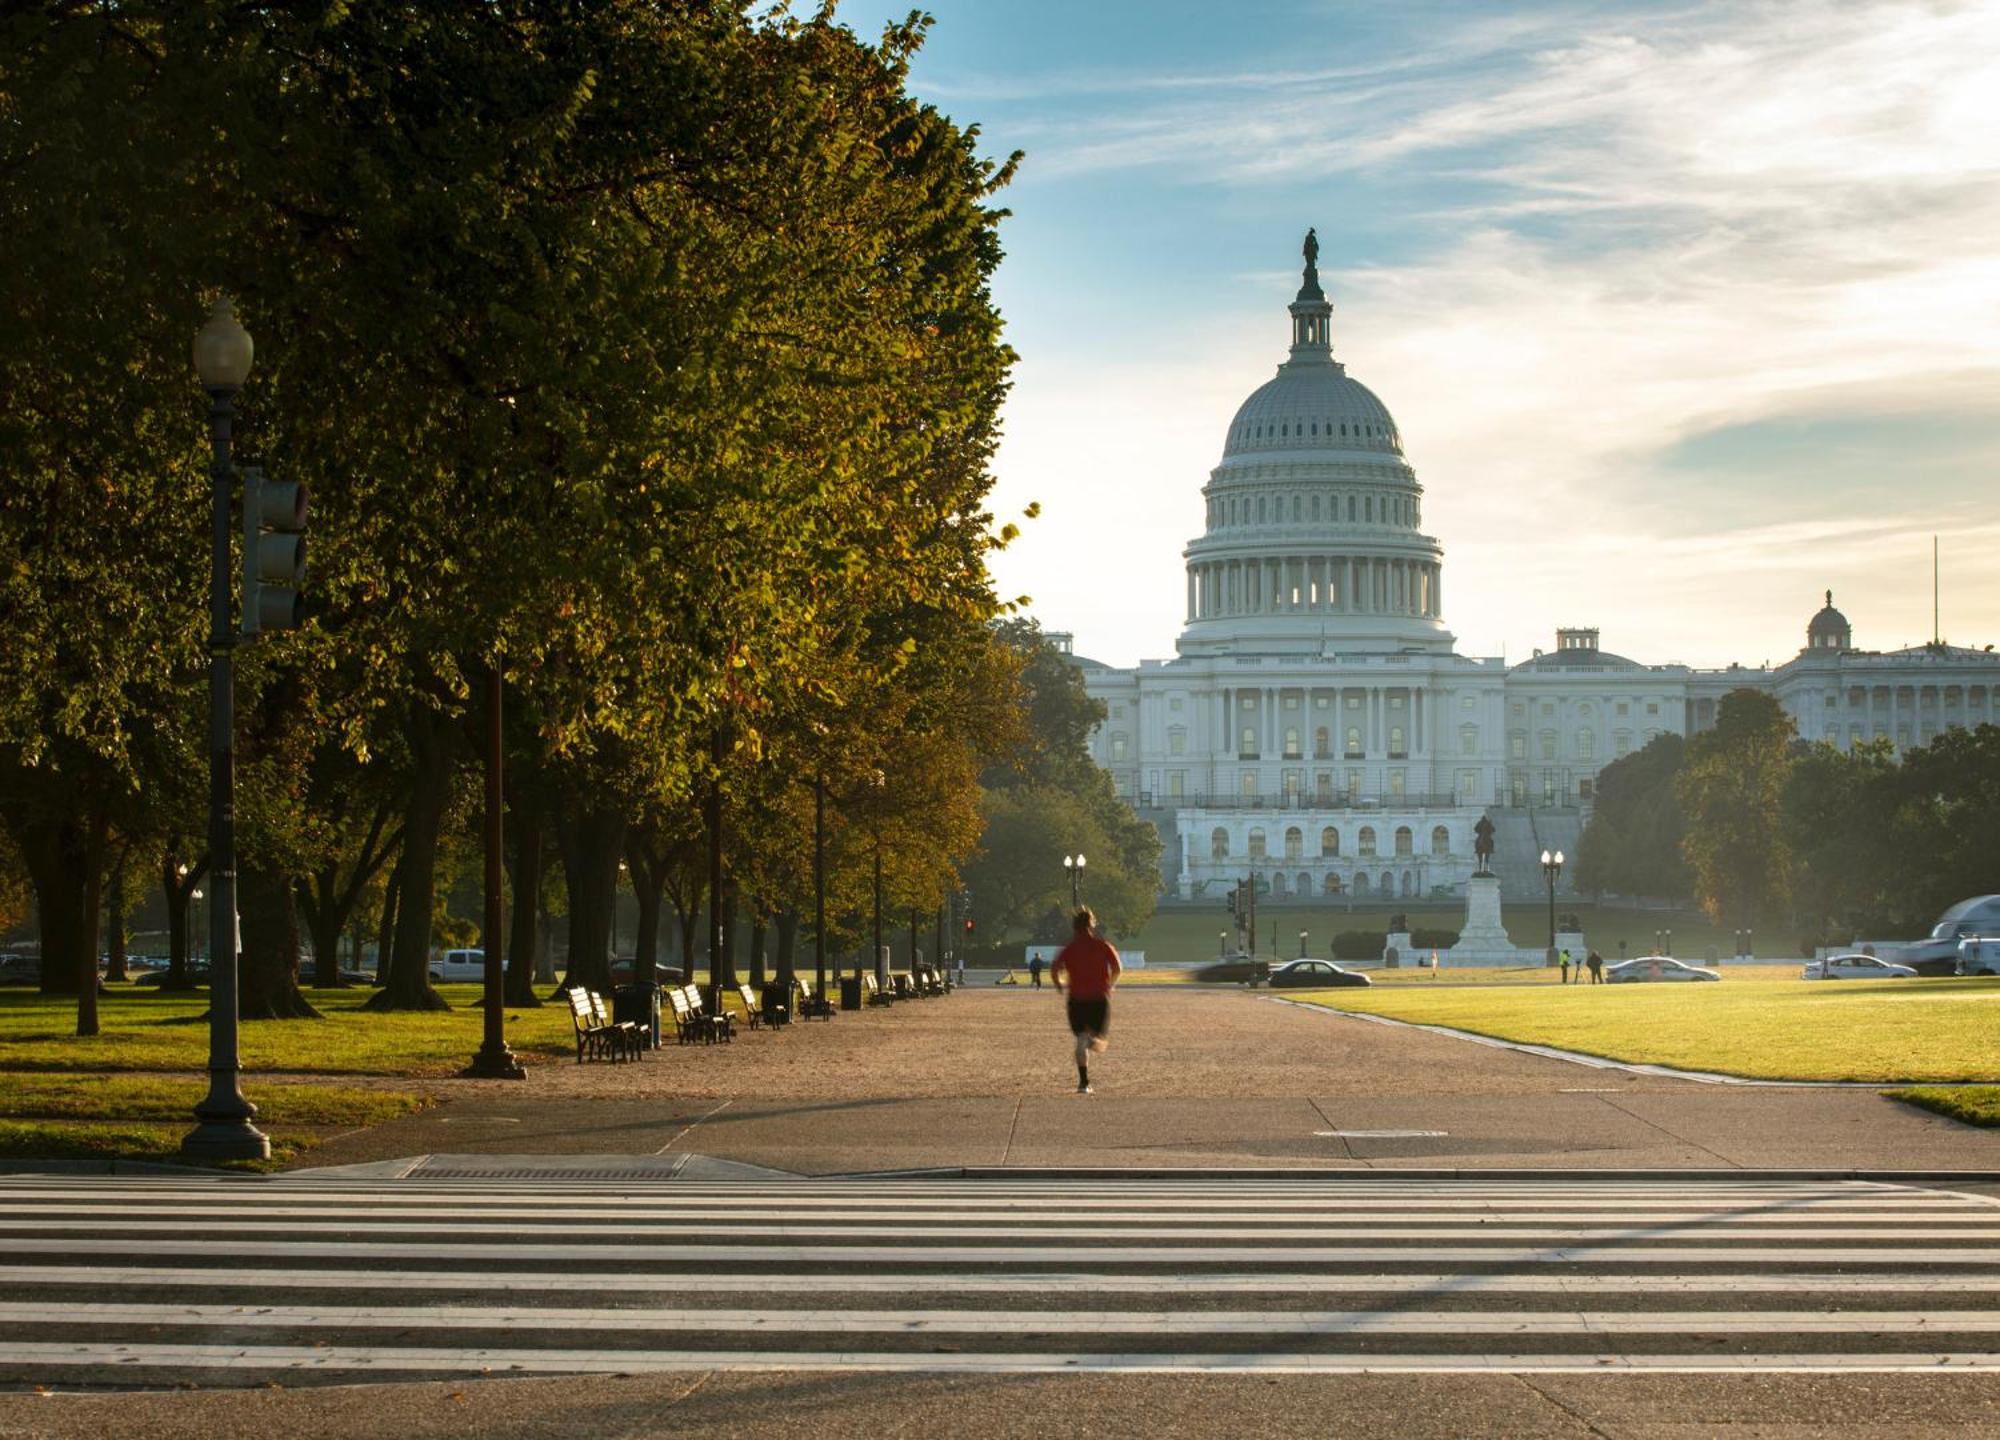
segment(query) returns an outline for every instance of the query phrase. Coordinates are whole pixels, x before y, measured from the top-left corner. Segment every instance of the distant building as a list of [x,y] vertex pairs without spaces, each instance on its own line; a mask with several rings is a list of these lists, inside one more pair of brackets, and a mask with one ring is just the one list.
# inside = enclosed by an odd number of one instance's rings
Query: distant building
[[1574,849],[1599,770],[1665,732],[1692,733],[1712,725],[1720,697],[1741,686],[1772,692],[1808,737],[1845,743],[1881,734],[1902,748],[1925,742],[1947,727],[1994,720],[2000,661],[1991,653],[1933,644],[1885,654],[1855,650],[1848,621],[1830,603],[1812,617],[1801,654],[1776,668],[1646,665],[1603,650],[1595,627],[1558,628],[1555,647],[1517,664],[1460,655],[1443,619],[1442,546],[1422,529],[1422,491],[1387,407],[1332,357],[1329,304],[1310,259],[1291,314],[1290,356],[1235,414],[1205,489],[1206,530],[1186,546],[1186,610],[1176,658],[1122,669],[1070,654],[1108,714],[1093,736],[1094,754],[1126,796],[1163,831],[1165,881],[1183,899],[1218,893],[1254,870],[1279,897],[1418,898],[1460,890],[1473,868],[1473,824],[1490,811],[1496,823],[1496,869],[1514,895],[1539,892],[1541,847]]

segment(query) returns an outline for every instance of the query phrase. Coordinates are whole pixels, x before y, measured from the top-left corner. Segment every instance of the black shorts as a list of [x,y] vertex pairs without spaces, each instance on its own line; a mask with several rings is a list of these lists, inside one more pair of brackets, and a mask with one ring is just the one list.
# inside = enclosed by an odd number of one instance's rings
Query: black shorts
[[1108,1034],[1109,1014],[1109,1001],[1107,996],[1090,999],[1069,998],[1067,1002],[1068,1017],[1071,1030],[1076,1034],[1090,1033],[1101,1037]]

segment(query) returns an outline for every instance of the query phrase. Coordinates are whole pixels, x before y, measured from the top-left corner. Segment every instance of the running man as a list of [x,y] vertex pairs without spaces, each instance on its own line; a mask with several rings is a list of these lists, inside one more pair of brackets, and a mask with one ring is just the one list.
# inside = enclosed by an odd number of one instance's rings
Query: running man
[[1123,968],[1115,947],[1094,934],[1095,918],[1089,907],[1079,908],[1073,918],[1074,936],[1054,960],[1050,974],[1056,991],[1062,993],[1068,980],[1067,1015],[1076,1042],[1075,1049],[1079,1094],[1093,1094],[1087,1065],[1091,1053],[1102,1053],[1108,1045],[1109,997]]

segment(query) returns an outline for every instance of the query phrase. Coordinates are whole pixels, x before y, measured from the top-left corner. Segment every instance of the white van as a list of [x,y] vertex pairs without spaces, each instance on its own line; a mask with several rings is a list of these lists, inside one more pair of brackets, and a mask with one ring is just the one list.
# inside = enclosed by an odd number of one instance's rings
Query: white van
[[1958,944],[1958,955],[1954,973],[1961,976],[1980,975],[2000,975],[2000,938],[1964,938]]
[[432,962],[429,968],[430,979],[436,982],[459,983],[467,982],[478,983],[485,979],[485,959],[483,949],[453,949],[445,952],[440,960]]

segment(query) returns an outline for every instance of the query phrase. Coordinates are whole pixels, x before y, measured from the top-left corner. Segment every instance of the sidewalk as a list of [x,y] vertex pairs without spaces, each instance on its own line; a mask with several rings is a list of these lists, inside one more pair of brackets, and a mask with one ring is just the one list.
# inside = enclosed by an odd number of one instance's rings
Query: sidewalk
[[309,1155],[306,1169],[424,1155],[700,1155],[804,1174],[943,1167],[1612,1169],[1703,1168],[2000,1172],[2000,1133],[1970,1128],[1862,1090],[1728,1087],[1601,1069],[1288,1005],[1246,991],[1129,988],[1116,997],[1112,1050],[1093,1068],[1098,1094],[1077,1096],[1059,1006],[1050,992],[978,988],[712,1047],[668,1047],[636,1065],[539,1066],[526,1083],[450,1082],[439,1108],[331,1141]]

